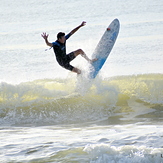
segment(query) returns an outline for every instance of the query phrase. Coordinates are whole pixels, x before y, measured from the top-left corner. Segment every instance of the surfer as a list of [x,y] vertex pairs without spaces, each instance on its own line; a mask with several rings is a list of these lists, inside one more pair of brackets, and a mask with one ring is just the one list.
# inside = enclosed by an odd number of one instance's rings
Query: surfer
[[41,35],[44,39],[47,45],[48,46],[53,47],[54,52],[56,57],[56,59],[60,66],[64,67],[64,68],[69,70],[78,74],[81,74],[81,70],[71,65],[70,66],[70,62],[80,54],[83,57],[90,63],[91,63],[97,60],[98,59],[89,59],[85,53],[82,49],[79,49],[68,54],[66,54],[66,40],[76,32],[79,28],[83,27],[86,23],[84,20],[80,25],[75,28],[69,33],[66,36],[64,32],[59,32],[57,35],[57,40],[54,42],[50,43],[48,40],[48,34],[44,33]]

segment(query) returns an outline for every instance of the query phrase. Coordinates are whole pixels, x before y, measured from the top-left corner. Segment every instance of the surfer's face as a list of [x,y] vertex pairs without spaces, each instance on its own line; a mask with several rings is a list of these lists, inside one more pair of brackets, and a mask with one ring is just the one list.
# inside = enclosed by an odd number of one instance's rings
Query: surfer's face
[[65,36],[61,36],[63,37],[59,38],[59,42],[64,43],[65,43],[65,39],[66,41]]

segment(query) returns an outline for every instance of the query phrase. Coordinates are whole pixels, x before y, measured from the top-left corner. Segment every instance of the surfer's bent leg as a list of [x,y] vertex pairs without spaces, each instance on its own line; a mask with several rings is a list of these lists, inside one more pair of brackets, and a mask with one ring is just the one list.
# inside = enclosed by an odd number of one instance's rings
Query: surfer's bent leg
[[90,60],[82,49],[77,49],[79,50],[74,51],[75,56],[78,56],[79,54],[83,57],[89,62],[91,62],[91,60]]
[[60,65],[66,69],[76,73],[79,74],[81,74],[81,70],[80,70],[77,68],[74,67],[69,63],[76,57],[74,52],[72,52],[66,55],[66,59],[64,61],[60,62]]
[[88,57],[82,49],[77,49],[79,50],[74,51],[74,55],[77,56],[80,54],[81,54],[81,56],[85,58],[87,61],[91,63],[97,60],[96,58],[92,60],[88,58]]
[[79,69],[74,67],[68,63],[64,64],[61,65],[61,66],[68,70],[69,70],[78,74],[81,74],[81,70],[79,70]]
[[72,70],[72,72],[74,72],[78,74],[81,74],[81,70],[79,70],[79,69],[74,67]]

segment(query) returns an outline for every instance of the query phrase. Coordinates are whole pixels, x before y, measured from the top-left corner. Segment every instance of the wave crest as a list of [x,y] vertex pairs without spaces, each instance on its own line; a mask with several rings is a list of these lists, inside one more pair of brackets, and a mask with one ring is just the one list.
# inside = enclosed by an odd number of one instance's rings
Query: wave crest
[[[129,113],[136,112],[135,116],[136,115],[142,114],[141,109],[144,109],[143,115],[153,110],[149,110],[159,105],[162,109],[163,101],[163,75],[159,74],[145,74],[147,75],[127,76],[121,76],[108,79],[98,79],[94,80],[90,86],[85,92],[81,94],[79,90],[83,88],[84,84],[79,86],[79,82],[74,79],[66,79],[68,80],[56,79],[52,80],[50,79],[46,79],[38,80],[30,82],[22,83],[15,85],[4,83],[0,83],[0,124],[37,124],[41,125],[45,124],[80,123],[91,121],[106,119],[111,116],[118,112],[122,116],[124,112]],[[135,111],[135,107],[139,104],[140,109]],[[77,85],[78,89],[75,89]]]

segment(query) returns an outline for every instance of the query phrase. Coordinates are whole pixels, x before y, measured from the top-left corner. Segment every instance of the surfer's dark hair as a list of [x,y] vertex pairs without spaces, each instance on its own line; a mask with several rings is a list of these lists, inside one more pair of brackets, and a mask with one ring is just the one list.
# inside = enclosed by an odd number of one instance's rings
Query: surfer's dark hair
[[65,36],[65,33],[61,32],[60,31],[57,35],[57,39],[59,39],[64,36]]

